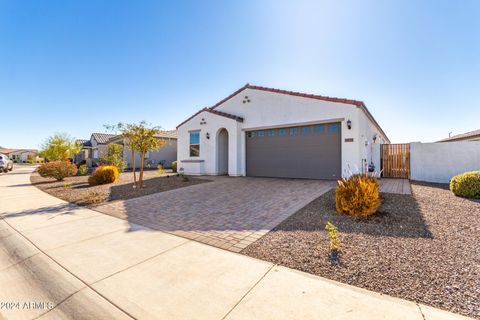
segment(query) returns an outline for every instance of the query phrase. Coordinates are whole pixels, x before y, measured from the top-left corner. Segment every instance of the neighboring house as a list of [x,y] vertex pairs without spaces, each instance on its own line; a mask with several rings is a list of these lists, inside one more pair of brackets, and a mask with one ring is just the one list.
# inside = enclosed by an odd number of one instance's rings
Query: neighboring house
[[101,159],[102,158],[107,155],[107,146],[109,142],[110,139],[115,137],[118,136],[114,134],[98,133],[92,133],[90,140],[92,153],[91,157],[94,161],[98,163]]
[[86,161],[92,157],[92,145],[90,140],[76,140],[76,143],[81,145],[81,149],[79,153],[75,155],[73,159],[74,163],[78,164],[82,162],[82,161]]
[[444,142],[463,141],[480,141],[480,129],[478,130],[477,130],[461,134],[455,135],[445,139],[438,141],[439,142]]
[[[146,153],[145,160],[145,166],[155,168],[159,165],[162,165],[167,168],[171,167],[172,162],[177,160],[177,134],[176,130],[171,130],[169,131],[161,131],[157,134],[157,138],[164,141],[165,145],[160,149],[156,151],[151,151]],[[131,149],[124,147],[128,144],[122,136],[116,136],[111,138],[108,143],[115,143],[119,144],[124,145],[123,158],[126,162],[128,168],[132,168],[132,158]],[[141,163],[140,154],[137,152],[135,155],[135,167],[140,169]]]
[[295,178],[336,179],[357,172],[365,171],[372,160],[372,144],[390,143],[389,139],[362,101],[328,97],[255,86],[247,84],[226,98],[211,107],[200,110],[178,126],[178,168],[191,175],[214,175],[280,177]]
[[4,148],[0,147],[0,153],[7,155],[13,162],[20,163],[26,163],[30,161],[38,162],[42,161],[40,160],[42,159],[37,156],[38,152],[38,150],[34,149],[24,149]]
[[77,164],[85,160],[88,167],[96,166],[100,162],[101,158],[107,155],[107,146],[110,139],[116,137],[116,134],[96,133],[92,133],[89,140],[76,140],[76,142],[82,144],[82,147],[79,153],[75,155],[73,161]]

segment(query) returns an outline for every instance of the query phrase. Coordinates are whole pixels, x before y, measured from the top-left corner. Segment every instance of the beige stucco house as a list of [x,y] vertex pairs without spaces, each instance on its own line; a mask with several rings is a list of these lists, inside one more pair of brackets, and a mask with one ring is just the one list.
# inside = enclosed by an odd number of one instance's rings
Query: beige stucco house
[[[128,147],[127,141],[120,135],[101,133],[93,133],[89,140],[77,140],[77,143],[82,145],[81,151],[74,157],[74,162],[78,164],[84,161],[90,168],[101,163],[101,159],[107,155],[108,149],[108,145],[114,143],[124,146],[123,157],[128,168],[132,168],[132,158],[131,151]],[[177,155],[177,135],[176,130],[164,131],[160,130],[156,137],[165,142],[161,149],[155,151],[151,151],[146,154],[145,161],[145,166],[148,167],[155,168],[160,164],[167,168],[170,168],[173,161],[176,161]],[[135,153],[135,167],[140,169],[140,153]]]
[[445,142],[464,141],[480,141],[480,129],[478,130],[476,130],[460,134],[451,136],[451,137],[437,141],[440,142]]

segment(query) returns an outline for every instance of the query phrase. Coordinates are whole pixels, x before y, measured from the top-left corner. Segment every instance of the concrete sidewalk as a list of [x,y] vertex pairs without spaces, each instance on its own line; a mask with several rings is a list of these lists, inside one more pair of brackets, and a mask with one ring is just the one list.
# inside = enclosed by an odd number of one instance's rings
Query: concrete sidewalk
[[17,167],[12,173],[0,175],[0,305],[0,319],[306,319],[467,319],[456,315],[407,301],[390,297],[307,274],[161,232],[152,230],[87,209],[74,206],[51,196],[30,185],[29,178],[33,167]]

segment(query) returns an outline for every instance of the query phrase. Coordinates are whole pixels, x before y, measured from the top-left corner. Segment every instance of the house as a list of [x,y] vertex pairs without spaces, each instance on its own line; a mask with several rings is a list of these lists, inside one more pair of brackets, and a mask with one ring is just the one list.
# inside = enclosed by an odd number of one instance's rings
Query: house
[[109,139],[116,137],[117,135],[113,134],[99,133],[92,133],[89,140],[76,140],[76,143],[81,144],[81,149],[79,153],[75,155],[73,159],[74,163],[78,164],[85,160],[88,167],[92,167],[98,165],[103,157],[107,155],[107,146],[109,142]]
[[[294,178],[337,179],[355,172],[366,171],[372,160],[373,144],[390,143],[389,139],[363,102],[256,86],[247,84],[229,96],[212,106],[202,109],[178,125],[178,168],[191,175],[215,175],[277,177]],[[378,163],[376,170],[380,170]]]
[[[161,149],[147,152],[145,156],[145,166],[148,167],[155,168],[160,165],[170,169],[172,162],[177,160],[177,134],[176,130],[162,131],[161,129],[156,136],[159,139],[165,142]],[[122,136],[118,135],[110,139],[108,143],[116,143],[124,146],[123,153],[123,158],[126,162],[128,168],[132,168],[132,158],[131,149],[127,147],[127,141]],[[140,168],[141,164],[140,153],[135,153],[135,167]]]
[[26,163],[31,161],[36,162],[40,162],[41,160],[42,159],[37,156],[39,150],[33,149],[24,149],[4,148],[0,147],[0,153],[3,154],[7,155],[13,162],[20,163]]
[[451,136],[448,138],[438,141],[439,142],[445,142],[464,141],[480,141],[480,129],[478,130],[476,130],[465,133],[452,136]]
[[90,140],[82,140],[80,139],[75,141],[77,145],[78,144],[81,145],[81,149],[79,153],[75,154],[73,158],[73,162],[77,164],[81,163],[92,157],[92,145]]

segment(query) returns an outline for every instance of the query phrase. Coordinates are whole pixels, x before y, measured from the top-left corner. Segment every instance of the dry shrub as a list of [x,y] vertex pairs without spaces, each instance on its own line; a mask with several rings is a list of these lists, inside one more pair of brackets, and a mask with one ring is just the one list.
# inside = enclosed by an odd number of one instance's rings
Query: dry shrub
[[336,208],[338,212],[349,215],[353,217],[367,217],[373,214],[377,211],[381,204],[378,179],[372,176],[364,174],[358,174],[338,181],[338,185],[336,189]]
[[99,192],[93,191],[94,192],[90,192],[85,199],[85,202],[89,204],[95,204],[103,202],[106,200],[106,196],[103,194]]
[[45,163],[39,166],[37,170],[40,176],[46,178],[53,178],[58,181],[62,181],[63,179],[67,177],[76,175],[77,171],[77,167],[69,161],[53,161],[51,162]]
[[117,167],[115,166],[99,166],[94,172],[88,179],[88,183],[93,186],[98,185],[106,184],[116,182],[118,179],[119,175],[119,171]]

